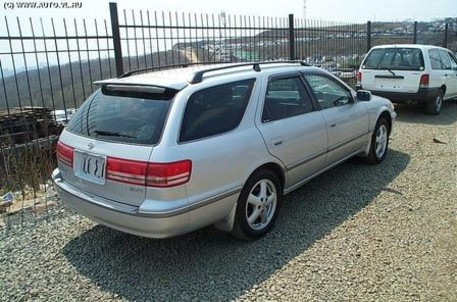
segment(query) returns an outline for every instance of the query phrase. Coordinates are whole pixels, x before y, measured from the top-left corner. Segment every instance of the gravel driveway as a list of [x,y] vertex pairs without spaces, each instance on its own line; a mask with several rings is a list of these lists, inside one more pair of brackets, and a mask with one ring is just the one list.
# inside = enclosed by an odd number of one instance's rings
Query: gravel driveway
[[61,207],[54,208],[49,219],[0,239],[0,300],[7,301],[94,301],[99,300],[134,301],[266,301],[340,301],[347,300],[372,301],[457,301],[457,104],[446,103],[441,116],[429,116],[414,108],[400,107],[397,111],[399,115],[392,138],[389,154],[381,165],[373,166],[362,164],[356,159],[348,161],[319,177],[286,197],[284,207],[273,231],[262,239],[251,243],[240,242],[228,235],[209,228],[188,235],[166,240],[150,240],[121,233],[96,224]]

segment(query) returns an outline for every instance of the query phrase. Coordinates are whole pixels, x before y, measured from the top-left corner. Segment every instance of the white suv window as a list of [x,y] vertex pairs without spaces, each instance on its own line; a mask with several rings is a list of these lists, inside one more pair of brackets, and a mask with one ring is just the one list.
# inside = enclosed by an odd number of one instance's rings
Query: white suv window
[[443,69],[451,69],[451,62],[448,54],[447,51],[443,50],[440,49],[439,52],[441,59],[443,63]]
[[432,69],[438,70],[441,69],[451,69],[451,62],[449,58],[449,56],[446,51],[437,49],[431,49],[428,51]]
[[373,49],[367,56],[362,65],[362,69],[383,69],[406,70],[424,70],[424,63],[421,49],[415,48],[399,48],[395,47],[393,48],[381,48]]
[[451,69],[456,70],[457,70],[457,59],[451,54],[449,54],[449,56],[451,60]]

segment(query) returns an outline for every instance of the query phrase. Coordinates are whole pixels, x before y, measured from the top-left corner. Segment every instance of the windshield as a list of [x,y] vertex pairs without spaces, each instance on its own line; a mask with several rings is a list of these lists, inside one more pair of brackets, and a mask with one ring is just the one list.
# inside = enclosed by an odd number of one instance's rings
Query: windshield
[[362,69],[370,69],[403,70],[424,70],[424,62],[421,49],[413,48],[381,48],[377,49],[373,49],[367,56],[364,61],[362,65]]
[[71,120],[66,129],[70,132],[81,135],[107,141],[152,145],[159,143],[160,138],[171,101],[176,92],[159,95],[134,94],[122,92],[122,96],[116,95],[107,95],[100,91],[92,96],[84,103]]

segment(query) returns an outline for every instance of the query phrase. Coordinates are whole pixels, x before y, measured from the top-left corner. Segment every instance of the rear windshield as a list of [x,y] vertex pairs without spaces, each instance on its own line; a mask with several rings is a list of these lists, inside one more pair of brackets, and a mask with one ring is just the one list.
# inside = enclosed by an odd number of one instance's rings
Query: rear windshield
[[413,48],[381,48],[377,49],[373,49],[367,56],[364,61],[362,65],[362,69],[381,69],[404,70],[424,70],[424,62],[421,49]]
[[153,145],[158,143],[160,138],[171,101],[176,92],[157,95],[158,94],[132,93],[109,93],[109,96],[100,90],[85,102],[71,120],[66,129],[69,132],[84,136],[112,142]]

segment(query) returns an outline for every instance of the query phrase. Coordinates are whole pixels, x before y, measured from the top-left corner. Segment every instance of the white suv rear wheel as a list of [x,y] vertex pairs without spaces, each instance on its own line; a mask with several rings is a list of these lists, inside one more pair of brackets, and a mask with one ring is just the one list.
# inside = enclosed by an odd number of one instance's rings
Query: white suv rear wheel
[[436,97],[428,102],[427,105],[426,109],[427,113],[434,115],[439,115],[441,111],[443,100],[443,92],[440,90]]

